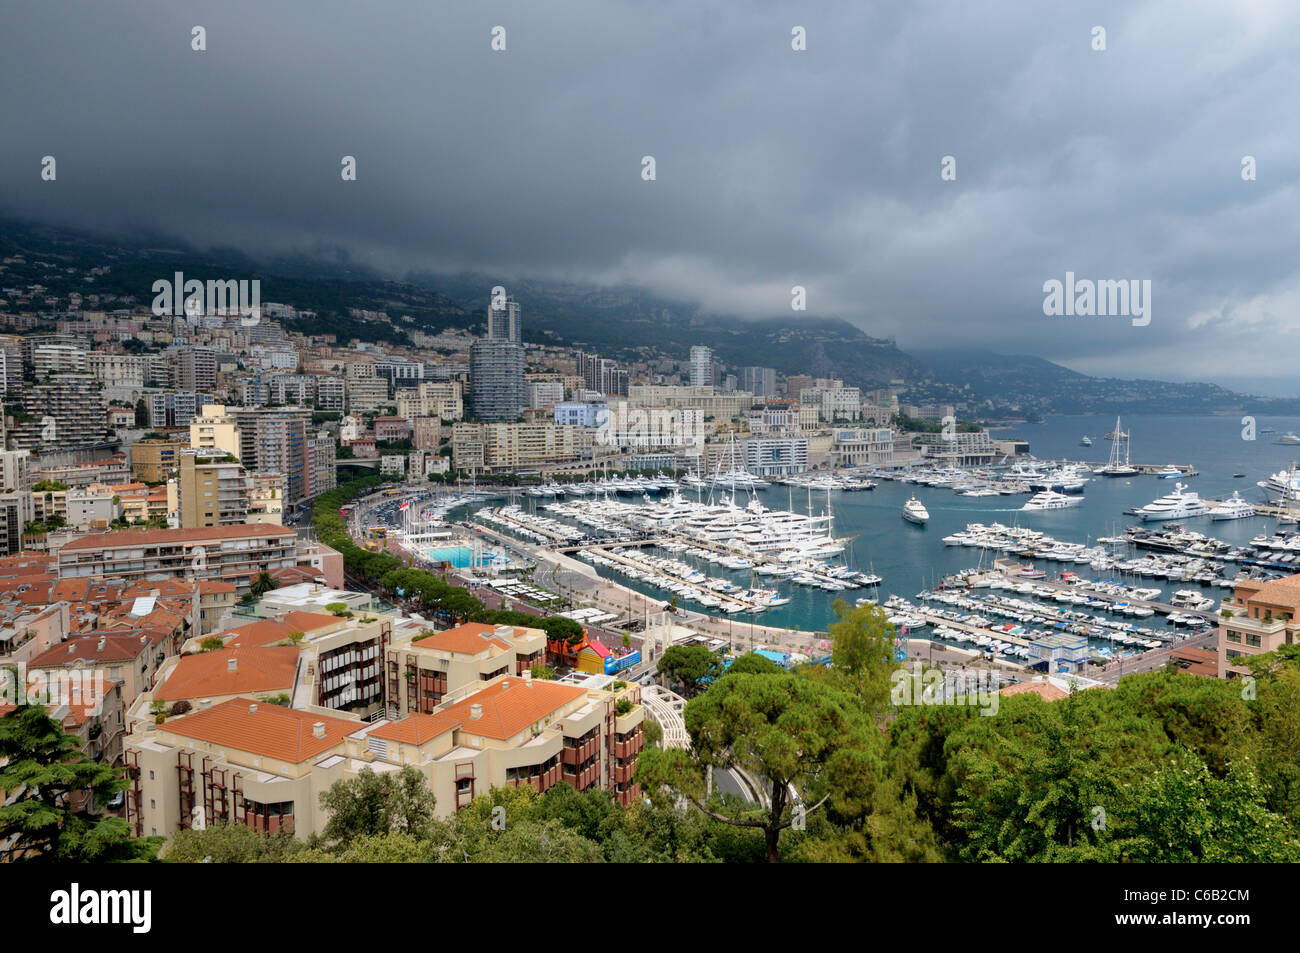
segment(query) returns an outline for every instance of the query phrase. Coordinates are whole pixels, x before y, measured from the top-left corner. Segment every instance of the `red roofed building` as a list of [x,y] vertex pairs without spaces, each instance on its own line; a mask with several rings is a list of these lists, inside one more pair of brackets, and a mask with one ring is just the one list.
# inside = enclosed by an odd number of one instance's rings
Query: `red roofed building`
[[429,630],[394,646],[387,654],[387,698],[389,715],[395,717],[406,712],[431,712],[449,694],[502,675],[520,675],[544,661],[546,638],[545,630],[515,626],[467,623],[442,631]]
[[608,788],[625,805],[640,796],[631,779],[643,741],[639,687],[623,685],[617,692],[606,690],[612,680],[602,676],[589,686],[537,681],[509,675],[491,681],[428,714],[412,714],[400,721],[369,723],[266,704],[244,695],[165,720],[161,726],[143,722],[126,740],[126,760],[132,771],[127,814],[137,833],[169,835],[200,820],[207,824],[235,821],[265,831],[290,830],[303,838],[322,831],[329,818],[320,805],[320,794],[337,781],[353,778],[364,768],[384,774],[410,764],[425,776],[436,798],[436,814],[447,817],[492,787],[528,785],[539,791],[564,781],[579,789]]
[[58,553],[58,573],[61,578],[116,576],[131,580],[149,577],[181,576],[203,579],[219,579],[232,583],[242,591],[248,589],[260,572],[297,565],[297,537],[294,530],[263,524],[185,529],[129,530],[87,535],[65,543]]

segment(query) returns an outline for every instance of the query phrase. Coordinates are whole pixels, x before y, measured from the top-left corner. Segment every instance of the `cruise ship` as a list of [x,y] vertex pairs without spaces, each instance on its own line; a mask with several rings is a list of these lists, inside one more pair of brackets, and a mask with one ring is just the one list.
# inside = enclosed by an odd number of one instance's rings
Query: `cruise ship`
[[922,503],[913,497],[903,506],[902,515],[904,519],[910,522],[923,525],[929,518],[928,512]]
[[1022,511],[1040,511],[1062,509],[1082,503],[1083,497],[1079,495],[1069,495],[1048,489],[1040,492],[1029,499],[1022,507]]
[[1211,516],[1214,521],[1247,518],[1254,516],[1254,507],[1240,496],[1235,490],[1232,497],[1222,503],[1212,511]]
[[1199,493],[1186,491],[1183,483],[1177,483],[1175,491],[1138,509],[1135,514],[1143,521],[1155,521],[1187,518],[1204,515],[1209,512],[1209,508],[1199,497]]

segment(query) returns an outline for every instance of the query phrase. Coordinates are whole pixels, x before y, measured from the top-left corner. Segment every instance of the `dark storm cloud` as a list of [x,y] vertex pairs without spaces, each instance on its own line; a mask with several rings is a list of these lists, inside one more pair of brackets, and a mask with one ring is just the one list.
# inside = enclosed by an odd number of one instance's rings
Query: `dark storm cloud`
[[[962,3],[831,3],[585,2],[421,3],[46,4],[6,10],[0,38],[0,206],[23,215],[115,230],[141,225],[256,252],[335,245],[388,270],[474,268],[494,273],[637,282],[721,311],[753,316],[788,315],[791,285],[807,287],[810,313],[835,314],[905,345],[966,344],[1049,357],[1089,372],[1204,377],[1233,372],[1287,373],[1296,350],[1298,162],[1293,107],[1300,70],[1292,51],[1300,16],[1289,2]],[[1127,318],[1045,318],[1042,283],[1070,272],[1091,279],[1152,278],[1152,324],[1134,328]],[[58,182],[39,181],[40,156],[58,158]],[[1258,181],[1242,182],[1239,164],[1245,154],[1258,158]],[[341,156],[357,156],[358,182],[340,181]],[[957,181],[940,181],[941,156],[957,157]],[[189,49],[193,24],[207,28],[207,52]],[[807,28],[807,52],[790,50],[792,26]],[[658,181],[642,182],[640,158],[656,157]],[[506,27],[508,51],[492,53],[490,30]],[[1091,50],[1092,26],[1107,28],[1105,52]]]

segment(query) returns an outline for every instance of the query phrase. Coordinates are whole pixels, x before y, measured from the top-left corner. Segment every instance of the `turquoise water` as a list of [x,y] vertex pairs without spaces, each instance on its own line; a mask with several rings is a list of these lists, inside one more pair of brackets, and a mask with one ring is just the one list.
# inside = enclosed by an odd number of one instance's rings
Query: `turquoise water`
[[464,546],[452,547],[427,547],[423,549],[423,554],[430,560],[434,562],[446,562],[457,568],[467,568],[474,566],[507,565],[510,560],[506,556],[488,551],[484,551],[476,564],[474,560],[474,555],[471,548]]
[[[1140,475],[1131,479],[1095,477],[1085,486],[1084,502],[1070,509],[1033,513],[1019,512],[1027,496],[963,498],[951,490],[882,481],[874,491],[830,494],[836,535],[854,537],[844,556],[852,566],[883,576],[879,596],[897,594],[910,598],[952,573],[978,565],[981,551],[944,545],[941,539],[973,522],[1027,525],[1067,542],[1090,542],[1101,536],[1117,535],[1138,520],[1122,515],[1125,509],[1141,506],[1174,490],[1175,480]],[[1124,429],[1130,433],[1132,463],[1193,465],[1200,475],[1183,482],[1206,499],[1222,499],[1236,490],[1247,500],[1260,501],[1264,495],[1255,483],[1300,457],[1300,448],[1271,444],[1275,434],[1257,434],[1255,441],[1243,441],[1241,417],[1178,417],[1136,415],[1123,419]],[[1039,459],[1066,458],[1104,466],[1111,444],[1103,436],[1114,428],[1115,416],[1054,418],[1044,423],[994,431],[994,437],[1027,439],[1031,454]],[[755,622],[794,628],[823,629],[833,617],[832,606],[837,597],[851,600],[870,593],[860,589],[837,594],[783,582],[777,586],[792,602],[753,616]],[[1188,528],[1234,543],[1243,543],[1261,532],[1272,533],[1277,521],[1260,517],[1215,523],[1203,517],[1184,521]],[[808,492],[774,486],[757,492],[762,503],[771,508],[809,511]],[[923,502],[932,517],[926,526],[917,526],[901,520],[901,507],[912,494]],[[1256,426],[1300,433],[1300,418],[1259,418]],[[751,575],[700,562],[705,572],[748,585]],[[1157,578],[1141,584],[1162,587],[1166,596],[1191,585]],[[610,573],[623,584],[664,600],[668,594]],[[1088,577],[1097,575],[1090,567],[1044,563],[1047,573],[1068,568]],[[811,511],[826,512],[827,493],[812,493]],[[519,502],[531,509],[548,501],[522,497]],[[1094,440],[1091,448],[1078,446],[1085,433]],[[750,620],[748,613],[732,617],[738,626]],[[1233,478],[1233,472],[1245,472],[1246,478]],[[673,558],[696,562],[679,553]],[[1206,590],[1217,599],[1222,591]],[[774,585],[760,577],[759,585]]]

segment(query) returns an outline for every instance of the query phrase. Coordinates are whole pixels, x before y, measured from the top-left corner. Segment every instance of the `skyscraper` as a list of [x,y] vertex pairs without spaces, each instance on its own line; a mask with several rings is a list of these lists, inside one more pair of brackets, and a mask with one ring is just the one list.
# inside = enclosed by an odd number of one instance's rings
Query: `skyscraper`
[[742,367],[740,386],[742,390],[752,393],[757,397],[776,397],[776,376],[774,368],[755,366]]
[[520,307],[517,301],[511,298],[506,301],[504,307],[498,308],[489,303],[487,322],[487,339],[492,340],[501,340],[521,344]]
[[517,302],[510,298],[503,308],[488,307],[488,336],[471,345],[470,360],[471,407],[474,417],[481,421],[515,421],[527,406],[524,376],[525,363],[523,347],[521,343],[520,310]]
[[713,369],[713,352],[708,346],[691,346],[690,353],[690,386],[708,386],[714,384]]

